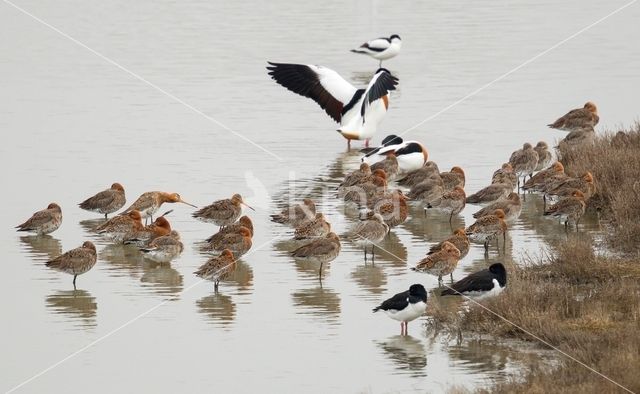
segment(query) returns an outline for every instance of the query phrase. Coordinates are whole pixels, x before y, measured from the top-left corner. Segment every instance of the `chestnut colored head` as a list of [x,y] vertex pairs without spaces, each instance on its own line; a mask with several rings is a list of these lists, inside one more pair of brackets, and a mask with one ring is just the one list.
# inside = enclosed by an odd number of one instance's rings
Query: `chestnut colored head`
[[575,190],[572,192],[572,196],[579,199],[584,200],[585,198],[585,196],[583,192],[579,190]]
[[585,103],[584,108],[588,110],[592,113],[597,114],[597,107],[594,102],[588,101],[590,102]]
[[465,175],[464,171],[461,167],[455,166],[451,169],[452,174],[453,173],[455,173],[462,176],[463,178]]
[[228,259],[232,259],[233,261],[234,257],[232,251],[228,249],[224,249],[221,253],[221,255],[220,256]]
[[500,167],[504,170],[509,171],[513,171],[513,168],[510,163],[503,163],[502,167]]
[[339,243],[340,240],[338,235],[337,234],[333,232],[329,232],[326,237],[326,238],[334,241]]
[[560,173],[564,173],[564,167],[562,163],[558,161],[557,161],[553,164],[553,168],[555,172]]
[[453,190],[456,192],[461,193],[464,195],[465,193],[464,188],[460,186],[456,186]]
[[459,258],[461,254],[460,252],[451,242],[445,241],[442,246],[442,250],[448,255],[452,256],[457,257]]
[[367,175],[371,174],[370,164],[364,162],[360,164],[359,170],[365,174]]
[[504,219],[505,218],[505,214],[503,210],[501,209],[496,209],[493,214],[500,219]]
[[536,148],[546,149],[548,148],[548,144],[544,141],[539,141],[536,146]]
[[113,183],[110,189],[122,192],[124,192],[124,189],[122,185],[118,183]]
[[465,236],[466,238],[465,228],[457,228],[453,233],[454,235],[461,236]]
[[520,198],[518,194],[513,192],[512,192],[508,195],[508,199],[513,202],[518,203],[520,202]]
[[252,233],[251,230],[245,227],[240,227],[239,231],[238,229],[239,234],[245,237],[251,238],[252,237]]
[[181,196],[177,193],[165,193],[164,195],[163,193],[163,198],[164,202],[177,203],[181,203],[197,208],[196,206],[185,201],[181,199]]
[[387,178],[386,172],[384,170],[380,169],[375,169],[377,170],[373,171],[373,175],[383,179],[386,180]]
[[50,203],[47,207],[47,209],[53,209],[58,211],[61,212],[61,208],[58,204],[53,202],[54,203]]
[[132,219],[136,221],[141,221],[142,217],[140,211],[136,210],[133,210],[127,214]]
[[165,217],[161,216],[154,221],[154,225],[157,227],[160,227],[167,230],[168,230],[169,233],[171,231],[171,227],[169,222]]
[[590,172],[586,172],[582,177],[582,179],[586,181],[588,183],[593,183],[594,181],[592,174]]
[[242,227],[245,227],[253,231],[253,224],[251,220],[248,216],[244,215],[241,218],[240,216],[239,222]]

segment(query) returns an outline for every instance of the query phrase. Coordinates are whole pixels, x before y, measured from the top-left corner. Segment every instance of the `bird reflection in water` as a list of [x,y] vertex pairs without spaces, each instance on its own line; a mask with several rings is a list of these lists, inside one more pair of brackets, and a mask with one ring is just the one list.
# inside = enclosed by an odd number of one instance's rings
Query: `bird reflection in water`
[[163,294],[175,294],[180,293],[183,289],[183,276],[168,263],[161,263],[146,261],[142,265],[143,271],[140,281],[144,284],[147,284],[153,287],[156,292]]
[[118,244],[109,244],[99,252],[99,260],[107,262],[110,271],[114,271],[118,272],[113,276],[120,276],[121,273],[125,273],[131,277],[138,278],[143,274],[143,266],[147,261],[135,246]]
[[341,310],[340,305],[341,301],[338,293],[332,290],[319,286],[311,288],[299,290],[291,294],[294,305],[303,314],[309,314],[318,317],[322,317],[324,321],[327,321],[334,325],[338,322]]
[[379,265],[368,265],[357,265],[350,275],[359,287],[373,294],[380,294],[386,289],[387,277],[383,268]]
[[62,249],[61,242],[57,239],[49,235],[31,235],[27,236],[21,236],[20,240],[29,256],[36,260],[48,261],[55,258],[62,254]]
[[83,220],[79,222],[80,226],[88,233],[93,235],[94,237],[99,239],[100,237],[95,233],[95,229],[99,226],[107,221],[107,219],[103,218],[96,218],[98,219],[93,219]]
[[394,364],[395,368],[403,373],[407,373],[413,377],[423,377],[427,375],[426,369],[427,365],[427,353],[423,341],[408,335],[396,335],[382,341],[375,341],[376,345],[382,350],[384,355]]
[[218,326],[226,327],[231,325],[234,321],[236,316],[236,305],[231,296],[218,292],[202,298],[196,301],[196,305],[198,310],[204,317],[208,321]]
[[492,372],[498,374],[506,370],[508,362],[515,352],[507,347],[494,345],[489,341],[474,340],[464,341],[464,344],[448,347],[449,356],[453,360],[459,361],[475,371]]
[[53,313],[70,317],[73,321],[79,323],[80,327],[90,328],[96,326],[97,303],[95,298],[87,290],[69,290],[59,291],[51,295],[47,296],[45,301],[46,305]]

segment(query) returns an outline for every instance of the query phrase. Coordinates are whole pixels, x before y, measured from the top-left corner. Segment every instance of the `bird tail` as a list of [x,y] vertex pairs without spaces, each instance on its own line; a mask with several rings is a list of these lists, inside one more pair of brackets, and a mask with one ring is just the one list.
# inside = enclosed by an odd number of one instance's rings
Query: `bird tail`
[[373,308],[372,310],[374,313],[380,310],[380,307],[375,307],[377,308]]
[[366,54],[368,52],[356,49],[351,49],[350,51],[354,53],[362,54]]

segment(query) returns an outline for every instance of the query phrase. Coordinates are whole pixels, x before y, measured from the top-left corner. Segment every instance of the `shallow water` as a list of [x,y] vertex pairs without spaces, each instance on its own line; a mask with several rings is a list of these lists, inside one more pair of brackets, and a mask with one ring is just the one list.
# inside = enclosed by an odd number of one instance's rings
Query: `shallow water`
[[[455,386],[479,387],[516,373],[526,360],[519,352],[487,341],[456,344],[423,332],[422,319],[409,325],[410,337],[400,338],[398,323],[370,310],[382,300],[416,282],[435,289],[437,279],[409,271],[429,246],[450,234],[448,218],[413,207],[410,220],[392,231],[374,265],[362,263],[362,252],[347,241],[319,283],[315,268],[289,259],[288,229],[269,222],[267,216],[291,195],[321,196],[323,185],[333,185],[358,164],[358,155],[344,153],[345,143],[334,131],[335,125],[312,102],[291,94],[269,80],[264,69],[267,60],[316,63],[330,66],[355,83],[363,85],[378,65],[373,60],[348,53],[348,49],[368,38],[398,32],[403,38],[403,53],[385,64],[401,81],[376,140],[428,120],[405,135],[423,141],[442,170],[458,165],[466,169],[468,193],[489,182],[492,172],[526,141],[554,143],[563,134],[544,125],[588,100],[597,102],[601,117],[598,132],[637,120],[640,53],[637,49],[640,8],[636,3],[434,118],[439,111],[622,6],[625,2],[478,2],[395,4],[376,2],[289,4],[285,2],[54,2],[19,1],[17,5],[273,153],[267,153],[3,2],[0,6],[0,39],[4,53],[0,59],[1,127],[6,142],[0,146],[4,196],[0,212],[5,279],[0,291],[3,328],[0,389],[8,390],[28,380],[19,391],[157,391],[283,392],[293,388],[307,392],[439,392]],[[212,283],[202,282],[191,273],[206,260],[195,244],[216,231],[212,226],[190,219],[191,207],[175,205],[169,219],[185,240],[185,253],[170,265],[145,262],[133,248],[110,245],[89,232],[101,219],[76,207],[79,201],[117,181],[124,185],[129,203],[146,190],[178,191],[185,200],[201,206],[239,191],[256,208],[254,249],[243,258],[234,276],[214,295]],[[493,248],[486,260],[481,245],[475,245],[453,274],[455,279],[495,261],[513,262],[526,253],[534,254],[563,237],[599,233],[596,217],[585,218],[580,235],[566,235],[562,226],[541,217],[541,198],[529,195],[520,219],[510,228],[504,253]],[[78,291],[73,291],[71,277],[45,268],[44,260],[80,245],[86,238],[96,242],[100,259],[92,271],[78,278]],[[54,200],[63,207],[64,224],[48,237],[34,237],[15,233],[12,227]],[[323,198],[320,207],[340,235],[354,222],[334,198]],[[473,223],[471,205],[454,222],[454,226]],[[63,363],[29,380],[77,351]]]

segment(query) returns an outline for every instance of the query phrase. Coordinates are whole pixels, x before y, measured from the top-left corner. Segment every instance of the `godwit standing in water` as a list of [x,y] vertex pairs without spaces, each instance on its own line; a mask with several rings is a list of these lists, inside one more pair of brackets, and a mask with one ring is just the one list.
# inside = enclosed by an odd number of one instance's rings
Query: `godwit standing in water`
[[457,187],[465,187],[465,174],[462,168],[455,165],[449,172],[443,172],[439,174],[442,180],[445,191],[450,191]]
[[485,252],[488,252],[488,248],[489,242],[499,234],[503,234],[503,242],[506,242],[506,235],[507,225],[505,221],[505,213],[500,209],[496,209],[493,214],[481,217],[474,223],[465,230],[465,233],[470,239],[475,240],[484,244]]
[[254,229],[253,224],[251,220],[248,216],[244,215],[235,223],[230,225],[223,228],[215,234],[204,240],[209,243],[219,242],[226,234],[233,233],[237,233],[242,226],[250,230],[252,237]]
[[435,253],[441,250],[445,242],[448,242],[454,245],[460,252],[460,259],[464,258],[468,254],[470,247],[470,243],[464,228],[459,228],[454,231],[452,235],[445,240],[438,243],[432,246],[429,250],[427,254],[428,255]]
[[109,189],[104,190],[85,200],[79,204],[80,208],[85,210],[102,214],[107,218],[109,214],[117,211],[123,207],[126,202],[124,187],[118,183],[113,183]]
[[142,217],[139,211],[134,210],[125,215],[119,215],[110,219],[96,228],[95,231],[99,234],[103,234],[115,242],[122,242],[132,233],[142,230],[144,226],[142,223]]
[[49,234],[59,228],[62,222],[62,214],[61,207],[55,203],[50,203],[46,209],[36,212],[27,221],[15,227],[20,231],[34,232],[39,235]]
[[497,184],[501,183],[504,184],[511,185],[511,190],[517,186],[518,178],[516,174],[513,170],[513,167],[508,163],[503,163],[501,168],[495,171],[492,176],[491,184]]
[[500,199],[474,213],[473,217],[477,219],[486,215],[495,214],[496,209],[501,209],[505,215],[505,222],[512,223],[520,216],[522,209],[522,205],[521,200],[518,194],[511,192],[506,199]]
[[387,175],[389,179],[393,179],[398,174],[399,170],[399,164],[395,153],[391,152],[387,156],[384,160],[378,162],[371,165],[371,170],[374,171],[379,169],[384,170]]
[[586,207],[585,198],[584,194],[579,190],[574,190],[571,196],[563,198],[558,202],[547,209],[544,213],[545,216],[552,216],[558,218],[562,221],[564,221],[565,228],[568,228],[569,223],[575,223],[576,229],[578,231],[578,225],[581,218],[584,215]]
[[524,190],[541,191],[548,182],[552,179],[559,180],[558,176],[564,176],[564,167],[561,162],[557,161],[552,166],[537,173],[533,177],[526,181],[523,187]]
[[142,218],[149,218],[153,222],[153,216],[158,210],[163,203],[181,203],[197,208],[196,206],[181,199],[181,196],[177,193],[171,193],[156,191],[144,192],[134,203],[123,212],[124,215],[134,210],[139,211]]
[[583,194],[585,200],[589,199],[595,192],[595,185],[593,176],[591,172],[587,172],[578,178],[567,178],[550,185],[546,189],[546,194],[550,196],[570,196],[574,190],[580,190]]
[[408,198],[403,194],[401,190],[395,190],[380,197],[375,197],[371,200],[371,211],[368,216],[372,216],[376,214],[380,214],[384,220],[385,223],[391,228],[395,227],[405,222],[408,217],[408,209],[407,202]]
[[445,192],[442,178],[437,174],[433,174],[432,176],[423,180],[420,183],[413,185],[407,195],[410,200],[420,200],[427,204],[436,200],[442,196]]
[[526,175],[532,176],[538,162],[538,155],[530,143],[525,143],[522,149],[513,152],[509,160],[509,161],[518,177],[518,190],[519,192],[520,177],[523,177],[523,184],[526,180]]
[[214,283],[214,292],[218,293],[219,282],[229,277],[236,269],[236,261],[233,254],[229,249],[224,249],[220,255],[211,258],[196,271],[194,273],[199,277],[212,280]]
[[497,183],[490,185],[471,195],[466,198],[466,202],[471,204],[475,204],[486,205],[507,197],[513,188],[511,184]]
[[553,160],[553,155],[548,149],[548,144],[543,141],[539,141],[534,149],[538,155],[538,161],[536,166],[535,171],[540,171],[547,168],[548,166],[552,164]]
[[374,74],[366,89],[357,89],[331,69],[322,66],[274,63],[269,62],[269,75],[279,84],[293,92],[312,99],[320,105],[330,117],[340,124],[338,131],[347,141],[350,150],[350,140],[365,140],[366,146],[374,135],[388,108],[389,102],[389,92],[396,89],[398,79],[390,74],[388,70],[381,68]]
[[355,185],[360,183],[367,177],[371,176],[372,172],[369,163],[361,163],[359,169],[352,172],[346,175],[343,181],[339,185],[338,189],[347,187]]
[[317,213],[314,220],[309,221],[305,223],[299,227],[295,229],[294,236],[294,240],[305,240],[317,238],[321,237],[325,237],[331,230],[331,225],[326,220],[325,216],[321,213]]
[[73,280],[74,290],[76,287],[76,280],[77,276],[88,272],[95,264],[97,260],[97,254],[96,249],[93,243],[89,241],[85,241],[81,247],[73,249],[45,263],[47,267],[70,274],[74,276]]
[[319,273],[320,278],[322,275],[322,267],[324,263],[327,263],[332,261],[339,255],[341,248],[340,240],[337,234],[331,232],[323,238],[320,238],[313,241],[294,250],[291,254],[295,259],[320,264]]
[[466,195],[464,190],[461,186],[456,186],[452,191],[444,193],[441,197],[427,204],[427,209],[434,208],[449,213],[449,223],[453,222],[452,221],[452,217],[460,213],[464,208],[466,204]]
[[244,202],[240,194],[235,194],[229,199],[218,200],[209,205],[202,208],[193,213],[192,217],[208,223],[212,223],[220,227],[224,227],[234,223],[240,216],[242,212],[242,205],[254,211],[256,211]]
[[460,259],[461,253],[452,243],[445,241],[439,251],[427,255],[427,256],[417,263],[416,267],[413,267],[412,270],[420,272],[425,272],[438,277],[438,284],[442,285],[442,276],[450,275],[452,283],[453,281],[452,273],[455,269]]
[[379,61],[379,67],[382,67],[382,61],[392,58],[398,55],[401,49],[402,41],[399,35],[394,34],[389,37],[383,37],[371,40],[362,44],[357,48],[350,51],[354,53],[365,54]]
[[400,185],[405,186],[410,188],[426,179],[431,178],[437,175],[439,177],[440,172],[438,167],[436,163],[432,161],[427,161],[423,166],[415,170],[409,172],[402,178],[396,182]]
[[144,257],[157,262],[169,262],[181,254],[184,248],[184,246],[180,239],[178,231],[172,230],[169,234],[156,238],[146,246],[140,249],[144,253]]
[[593,127],[598,124],[599,118],[596,105],[592,102],[588,102],[581,108],[572,110],[558,119],[554,123],[547,125],[551,128],[567,131],[572,131],[577,129],[581,129],[588,126]]
[[135,230],[127,234],[123,239],[123,243],[128,244],[132,244],[141,247],[147,244],[156,238],[170,234],[172,230],[169,221],[164,216],[160,216],[151,224],[139,230]]
[[471,274],[467,276],[441,292],[441,296],[454,295],[461,295],[469,297],[474,297],[478,299],[486,298],[499,295],[506,286],[507,282],[507,274],[503,263],[496,263],[491,265],[488,269],[484,269]]
[[290,225],[291,227],[295,228],[301,225],[305,222],[314,218],[316,211],[316,206],[312,199],[306,197],[300,204],[293,204],[285,208],[278,214],[271,215],[271,219],[273,222]]
[[412,284],[408,290],[397,294],[386,300],[379,306],[373,309],[374,313],[380,310],[384,311],[390,318],[401,322],[401,335],[408,335],[408,323],[423,315],[426,309],[427,297],[426,289],[420,284]]
[[252,231],[245,227],[240,227],[237,231],[225,233],[221,238],[214,240],[208,243],[203,250],[208,251],[221,251],[227,249],[233,252],[234,256],[239,257],[249,251],[252,246]]
[[375,259],[375,245],[381,242],[386,236],[389,231],[389,226],[385,223],[384,219],[380,214],[376,213],[369,219],[364,220],[360,222],[350,231],[350,236],[353,238],[353,242],[364,248],[365,263],[367,259],[367,246],[371,245],[372,261],[373,263]]

